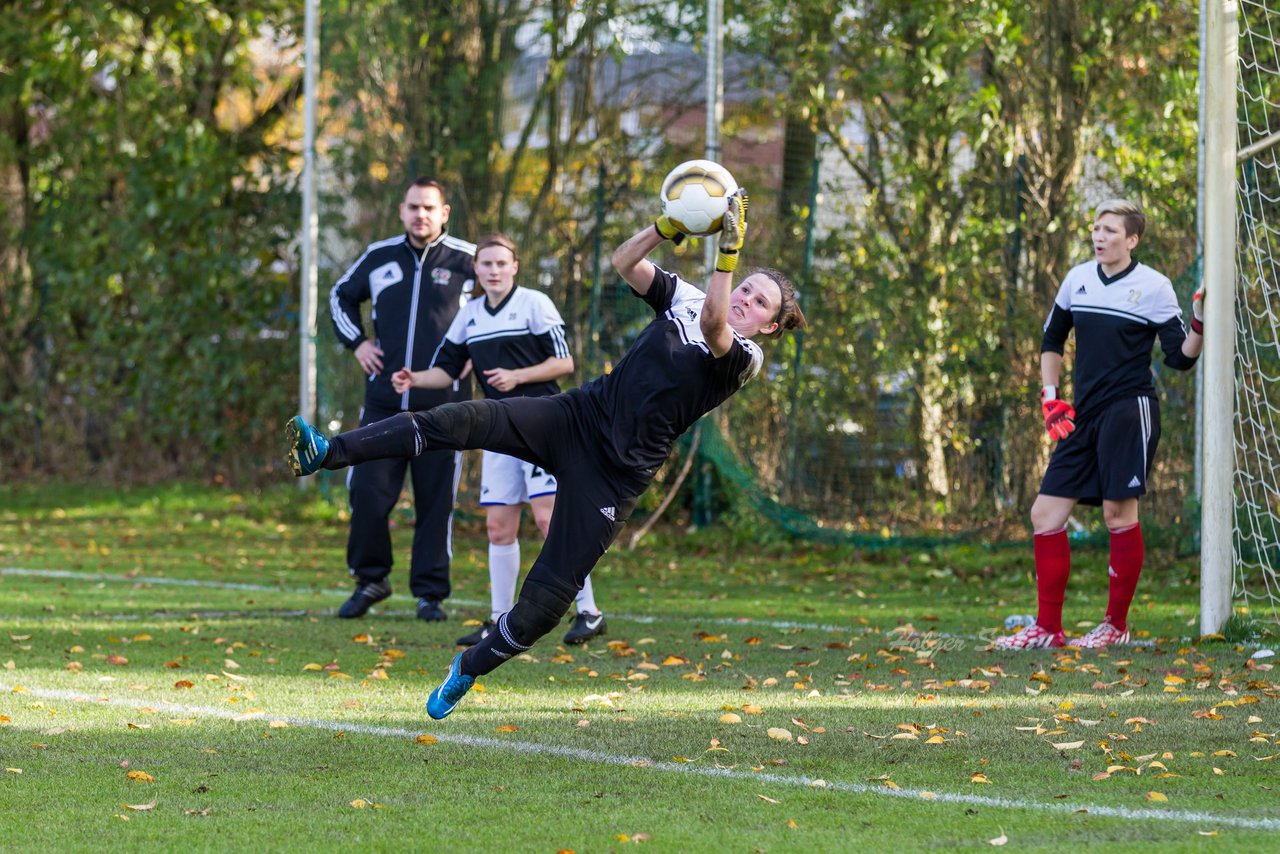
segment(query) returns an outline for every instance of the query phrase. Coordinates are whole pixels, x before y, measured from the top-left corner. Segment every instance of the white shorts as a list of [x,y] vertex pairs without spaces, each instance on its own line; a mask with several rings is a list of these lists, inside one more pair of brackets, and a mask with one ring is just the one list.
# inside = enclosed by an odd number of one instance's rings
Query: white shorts
[[482,506],[511,506],[520,505],[540,496],[555,495],[557,488],[556,479],[549,473],[533,464],[515,457],[485,450],[483,454],[480,502]]

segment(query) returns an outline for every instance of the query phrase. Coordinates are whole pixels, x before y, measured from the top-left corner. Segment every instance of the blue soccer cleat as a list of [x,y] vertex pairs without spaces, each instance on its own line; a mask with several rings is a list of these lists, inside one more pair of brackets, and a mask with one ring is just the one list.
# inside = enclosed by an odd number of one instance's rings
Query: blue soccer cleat
[[463,653],[458,653],[451,664],[449,670],[441,684],[431,692],[427,701],[426,710],[430,717],[437,720],[447,717],[475,683],[475,677],[465,675],[460,672],[460,661]]
[[286,425],[286,435],[289,445],[288,459],[295,476],[311,475],[320,469],[329,447],[329,441],[314,427],[310,425],[300,416],[293,416]]

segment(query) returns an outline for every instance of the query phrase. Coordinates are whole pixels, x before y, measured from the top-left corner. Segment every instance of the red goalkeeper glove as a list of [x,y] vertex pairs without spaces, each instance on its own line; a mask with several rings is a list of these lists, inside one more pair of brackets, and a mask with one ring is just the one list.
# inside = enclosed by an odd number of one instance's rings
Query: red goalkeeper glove
[[1068,402],[1056,398],[1056,387],[1046,386],[1042,391],[1042,411],[1044,416],[1046,430],[1052,439],[1061,440],[1074,431],[1075,410]]
[[1203,336],[1204,334],[1204,322],[1203,307],[1205,292],[1203,284],[1194,292],[1192,306],[1192,317],[1190,325],[1192,330]]

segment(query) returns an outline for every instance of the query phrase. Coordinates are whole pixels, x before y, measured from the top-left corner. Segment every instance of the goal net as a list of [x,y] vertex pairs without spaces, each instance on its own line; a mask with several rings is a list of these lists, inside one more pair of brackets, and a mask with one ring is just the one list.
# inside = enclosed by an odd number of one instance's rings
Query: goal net
[[1238,613],[1280,620],[1280,43],[1280,10],[1269,6],[1275,0],[1242,0],[1239,5],[1238,113],[1237,130],[1239,169],[1237,173],[1238,234],[1237,253],[1238,279],[1235,298],[1236,342],[1235,368],[1237,412],[1235,434],[1234,544],[1233,599]]

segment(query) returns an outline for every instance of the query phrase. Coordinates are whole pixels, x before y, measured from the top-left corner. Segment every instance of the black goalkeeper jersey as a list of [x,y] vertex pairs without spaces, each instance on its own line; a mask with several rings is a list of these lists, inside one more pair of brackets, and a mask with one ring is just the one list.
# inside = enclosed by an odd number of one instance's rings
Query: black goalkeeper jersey
[[760,371],[764,355],[759,345],[735,332],[730,351],[718,359],[712,354],[698,325],[706,294],[676,276],[657,267],[652,287],[642,297],[658,315],[641,333],[611,372],[567,393],[600,436],[606,456],[620,468],[637,472],[644,480],[652,477],[668,456],[675,440],[701,417],[728,398]]
[[1078,418],[1084,419],[1120,398],[1156,395],[1150,366],[1155,338],[1159,339],[1167,365],[1178,370],[1187,370],[1197,362],[1180,351],[1186,335],[1175,293],[1168,278],[1135,260],[1125,271],[1108,278],[1097,262],[1087,262],[1074,267],[1064,278],[1044,327],[1041,352],[1062,353],[1068,335],[1074,327],[1076,338],[1074,362],[1074,404]]

